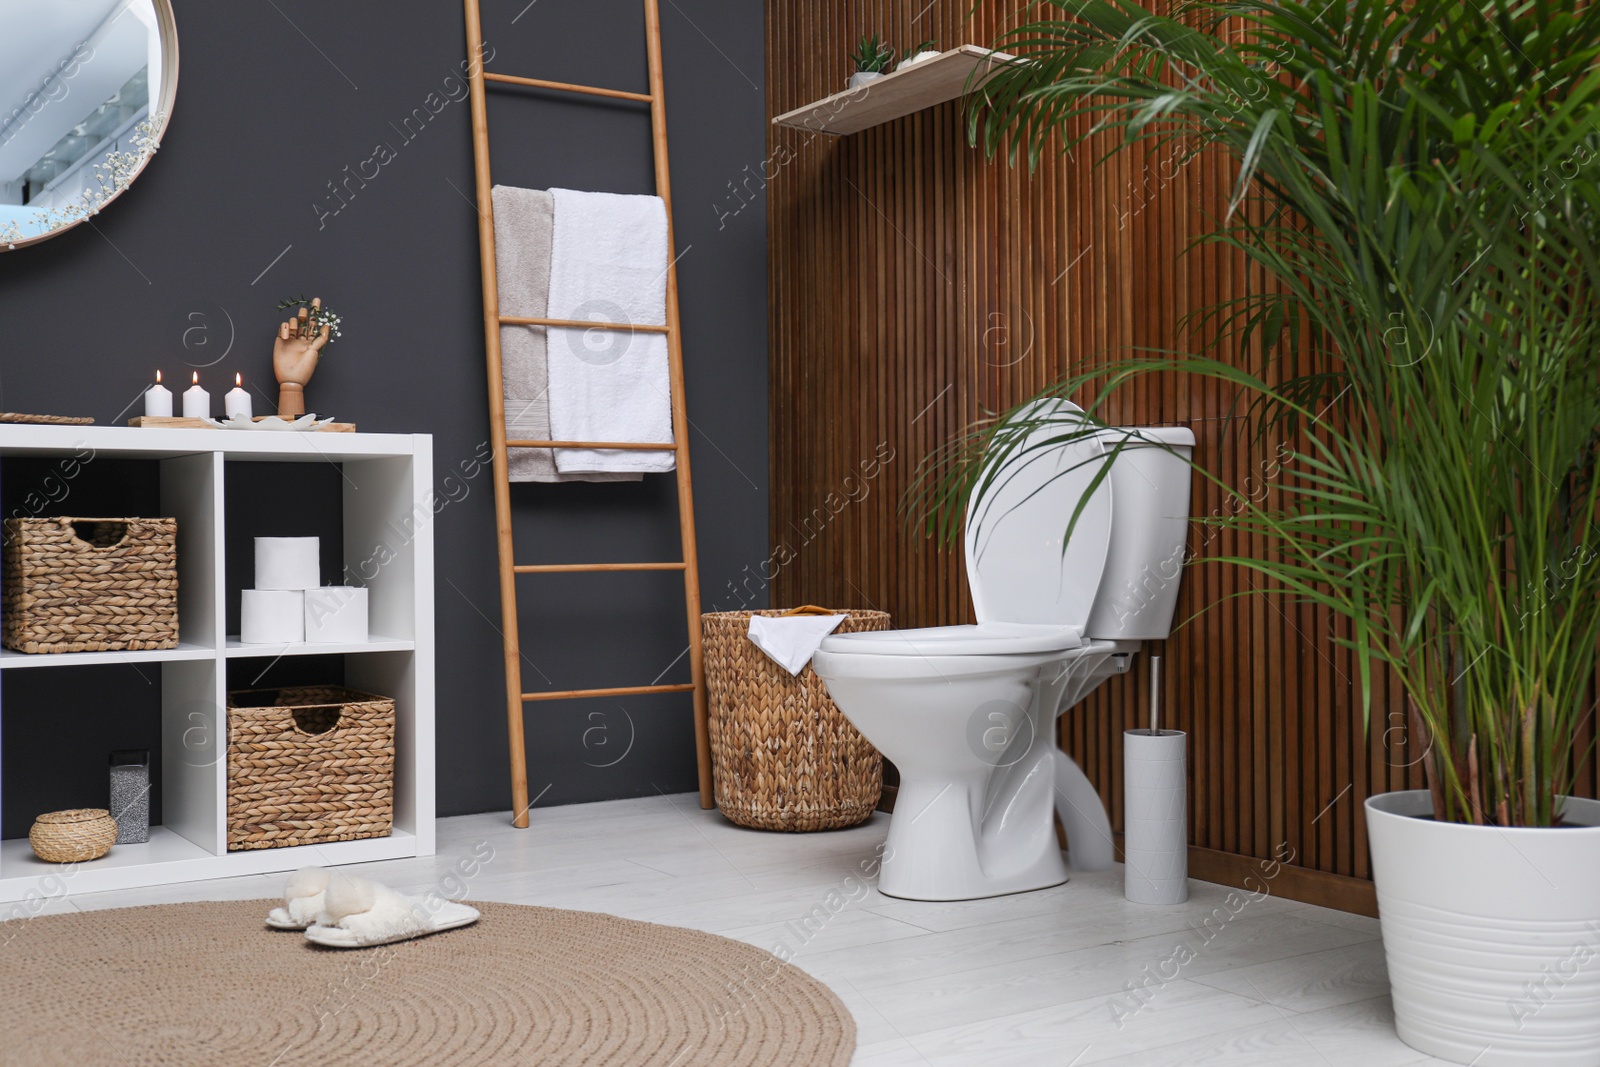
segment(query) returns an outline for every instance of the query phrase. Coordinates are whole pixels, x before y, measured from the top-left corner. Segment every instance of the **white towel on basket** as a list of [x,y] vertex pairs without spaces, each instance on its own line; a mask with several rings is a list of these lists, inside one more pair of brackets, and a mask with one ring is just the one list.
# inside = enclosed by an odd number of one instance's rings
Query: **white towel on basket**
[[823,640],[849,616],[845,613],[832,615],[803,615],[770,617],[755,615],[751,617],[747,633],[750,640],[768,656],[792,675],[798,675],[809,663]]
[[[661,198],[552,189],[555,203],[548,313],[550,318],[655,325],[665,325],[669,241],[665,207]],[[548,338],[549,412],[553,440],[667,442],[672,440],[668,344],[663,333],[551,327]],[[563,475],[586,472],[664,472],[674,470],[676,456],[670,451],[557,449],[556,466]]]

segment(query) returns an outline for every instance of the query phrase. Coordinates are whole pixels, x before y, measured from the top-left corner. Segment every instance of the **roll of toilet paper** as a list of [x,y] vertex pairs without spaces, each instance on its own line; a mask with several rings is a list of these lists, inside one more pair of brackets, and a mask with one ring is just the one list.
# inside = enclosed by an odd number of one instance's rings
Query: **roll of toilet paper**
[[1141,729],[1124,731],[1125,829],[1125,897],[1132,903],[1169,905],[1187,900],[1186,734],[1181,731],[1151,731]]
[[255,537],[255,588],[259,590],[303,590],[320,586],[319,537]]
[[241,642],[248,644],[280,644],[297,643],[304,640],[304,594],[298,590],[270,590],[248,589],[242,591],[241,608]]
[[305,639],[308,643],[352,643],[365,642],[368,638],[368,590],[364,588],[339,586],[311,589],[304,591],[304,617]]

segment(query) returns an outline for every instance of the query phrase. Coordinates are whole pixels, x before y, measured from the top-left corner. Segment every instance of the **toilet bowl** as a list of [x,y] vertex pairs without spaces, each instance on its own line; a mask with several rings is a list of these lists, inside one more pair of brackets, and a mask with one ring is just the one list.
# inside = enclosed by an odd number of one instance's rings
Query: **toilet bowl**
[[1075,868],[1104,870],[1113,862],[1109,820],[1093,786],[1054,741],[1056,718],[1113,675],[1125,672],[1143,640],[1167,637],[1176,602],[1189,509],[1191,432],[1180,427],[1092,429],[1071,402],[1050,399],[1028,407],[1017,417],[1038,422],[1013,453],[984,471],[968,509],[963,547],[978,624],[842,635],[826,638],[811,663],[840,710],[901,772],[878,888],[886,895],[925,900],[969,899],[1045,888],[1066,881],[1069,872],[1056,840],[1051,814],[1061,816]]

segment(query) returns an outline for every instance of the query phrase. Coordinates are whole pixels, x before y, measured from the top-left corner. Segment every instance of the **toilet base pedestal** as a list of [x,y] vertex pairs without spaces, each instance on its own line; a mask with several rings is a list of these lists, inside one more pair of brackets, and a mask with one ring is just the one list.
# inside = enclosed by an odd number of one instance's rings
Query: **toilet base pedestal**
[[877,886],[882,894],[906,899],[936,901],[976,899],[1048,888],[1068,881],[1068,871],[1053,830],[1054,760],[1045,750],[995,783],[984,778],[933,783],[901,779]]
[[1080,872],[1107,871],[1115,865],[1115,849],[1109,818],[1098,792],[1076,762],[1064,751],[1057,749],[1053,751],[1056,793],[1055,798],[1056,811],[1066,835],[1071,869]]

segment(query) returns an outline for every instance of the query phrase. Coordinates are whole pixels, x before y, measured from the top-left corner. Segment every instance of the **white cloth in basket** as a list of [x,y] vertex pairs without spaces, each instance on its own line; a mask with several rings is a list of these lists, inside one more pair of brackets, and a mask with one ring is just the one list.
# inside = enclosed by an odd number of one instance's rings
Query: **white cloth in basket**
[[768,656],[792,675],[797,675],[807,666],[823,640],[847,618],[848,614],[830,615],[802,615],[781,617],[751,616],[748,632],[749,639]]

